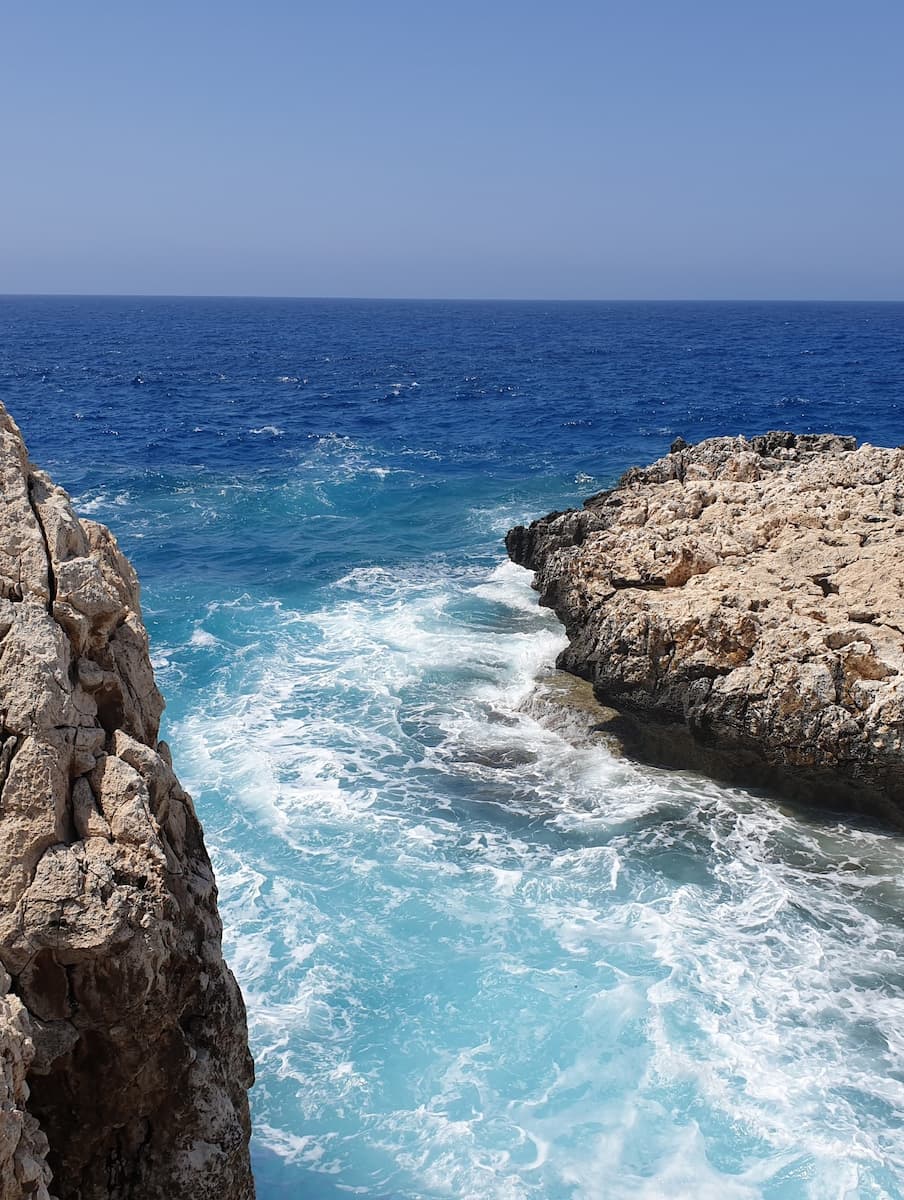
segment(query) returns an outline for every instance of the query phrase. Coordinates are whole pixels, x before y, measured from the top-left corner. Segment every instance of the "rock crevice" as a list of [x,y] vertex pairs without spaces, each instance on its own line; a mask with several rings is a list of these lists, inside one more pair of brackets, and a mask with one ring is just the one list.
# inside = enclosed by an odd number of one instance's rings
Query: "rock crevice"
[[507,534],[510,558],[533,571],[542,602],[556,610],[570,639],[558,665],[590,681],[600,701],[619,710],[620,731],[634,752],[663,764],[696,767],[728,779],[770,786],[809,802],[878,814],[904,826],[904,449],[857,446],[854,438],[774,432],[755,438],[714,438],[690,447],[679,438],[670,453],[648,467],[630,469],[614,488],[588,498],[582,509],[552,514]]
[[215,882],[191,798],[181,789],[158,731],[163,702],[153,679],[135,574],[106,527],[78,519],[66,494],[29,463],[19,429],[0,405],[0,993],[0,1200],[181,1200],[251,1200],[247,1090],[253,1079],[242,997],[222,957]]

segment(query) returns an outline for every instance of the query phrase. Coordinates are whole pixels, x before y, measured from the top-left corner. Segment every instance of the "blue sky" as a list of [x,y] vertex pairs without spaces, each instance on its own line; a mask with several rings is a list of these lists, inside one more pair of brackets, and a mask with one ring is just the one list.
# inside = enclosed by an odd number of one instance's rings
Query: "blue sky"
[[0,292],[573,298],[904,298],[904,3],[887,1],[697,0],[409,2],[123,2],[25,0],[4,5],[0,43],[0,162]]

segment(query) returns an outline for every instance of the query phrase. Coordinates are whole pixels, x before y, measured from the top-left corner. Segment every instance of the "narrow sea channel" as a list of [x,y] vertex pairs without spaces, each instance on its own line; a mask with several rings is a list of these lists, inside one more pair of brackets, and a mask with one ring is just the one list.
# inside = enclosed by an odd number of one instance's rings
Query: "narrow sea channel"
[[880,444],[902,443],[904,305],[575,305],[0,298],[8,335],[0,351],[0,390],[37,460],[74,494],[79,512],[110,524],[137,567],[177,771],[196,799],[218,876],[227,956],[244,989],[259,1080],[253,1094],[255,1168],[260,1199],[657,1200],[887,1200],[904,1196],[904,844],[891,833],[617,758],[529,700],[565,640],[552,614],[538,608],[528,574],[506,562],[501,539],[510,525],[570,504],[663,452],[672,439],[782,428],[850,433]]

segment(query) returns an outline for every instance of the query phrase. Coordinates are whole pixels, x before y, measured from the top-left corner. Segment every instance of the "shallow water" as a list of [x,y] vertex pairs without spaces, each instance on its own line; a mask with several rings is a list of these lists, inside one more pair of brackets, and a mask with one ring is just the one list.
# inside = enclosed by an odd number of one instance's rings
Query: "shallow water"
[[785,427],[846,432],[890,445],[900,442],[902,306],[454,305],[4,299],[0,386],[37,459],[77,496],[79,511],[111,523],[139,570],[176,766],[198,803],[219,878],[227,955],[244,988],[259,1079],[253,1095],[255,1171],[261,1198],[365,1196],[384,1200],[665,1197],[904,1197],[904,998],[901,841],[887,832],[784,806],[686,774],[654,770],[617,758],[529,700],[564,641],[554,617],[537,607],[527,574],[505,562],[500,537],[512,523],[579,500],[631,464],[656,457],[673,437]]

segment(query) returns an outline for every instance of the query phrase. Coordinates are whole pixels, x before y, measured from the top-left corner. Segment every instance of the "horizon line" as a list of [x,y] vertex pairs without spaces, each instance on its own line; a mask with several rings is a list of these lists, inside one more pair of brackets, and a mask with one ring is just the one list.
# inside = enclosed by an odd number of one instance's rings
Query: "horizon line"
[[493,303],[520,304],[901,304],[904,298],[840,297],[655,297],[511,297],[437,296],[315,295],[247,293],[135,292],[0,292],[0,300],[27,299],[234,300],[275,300],[314,302],[375,303],[455,303],[470,304]]

